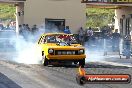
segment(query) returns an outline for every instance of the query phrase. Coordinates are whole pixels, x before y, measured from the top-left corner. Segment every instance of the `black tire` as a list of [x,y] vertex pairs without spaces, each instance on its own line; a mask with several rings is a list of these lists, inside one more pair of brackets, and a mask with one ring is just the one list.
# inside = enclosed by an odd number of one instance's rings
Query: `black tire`
[[85,65],[85,59],[83,59],[79,61],[79,66],[84,67]]
[[43,66],[47,66],[49,62],[48,63],[48,59],[44,56],[42,56],[42,62]]
[[77,75],[76,78],[77,83],[80,85],[84,85],[86,82],[86,81],[85,77]]

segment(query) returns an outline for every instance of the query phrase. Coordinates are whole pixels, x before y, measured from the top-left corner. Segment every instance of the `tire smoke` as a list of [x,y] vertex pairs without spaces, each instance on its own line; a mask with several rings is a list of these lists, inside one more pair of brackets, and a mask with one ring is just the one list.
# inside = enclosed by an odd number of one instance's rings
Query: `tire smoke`
[[[59,32],[57,28],[56,31],[54,28],[53,30],[45,29],[45,27],[43,26],[37,29],[39,30],[33,34],[32,34],[28,32],[24,32],[24,36],[20,35],[16,35],[14,30],[13,32],[12,30],[13,34],[9,31],[4,31],[5,33],[0,32],[1,33],[0,40],[5,40],[3,41],[1,41],[0,44],[1,46],[3,43],[4,48],[0,49],[4,52],[2,53],[7,53],[7,52],[11,54],[16,54],[14,55],[7,56],[9,57],[5,60],[14,61],[19,63],[30,64],[40,64],[40,63],[42,59],[42,55],[41,57],[42,53],[41,49],[38,45],[37,42],[39,38],[42,34],[47,33]],[[10,48],[11,50],[9,51],[8,49]],[[7,45],[11,45],[11,47],[9,46]],[[5,37],[7,38],[2,38]],[[6,40],[6,42],[4,41]],[[8,37],[9,36],[11,37]]]

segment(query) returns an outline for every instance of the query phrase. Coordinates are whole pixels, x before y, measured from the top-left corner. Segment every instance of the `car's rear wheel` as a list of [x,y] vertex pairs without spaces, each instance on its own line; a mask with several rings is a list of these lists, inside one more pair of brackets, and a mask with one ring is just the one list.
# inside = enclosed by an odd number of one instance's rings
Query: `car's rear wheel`
[[44,56],[42,56],[42,62],[43,66],[47,66],[49,62],[48,63],[48,59]]
[[83,59],[79,61],[79,66],[84,67],[85,65],[85,59]]

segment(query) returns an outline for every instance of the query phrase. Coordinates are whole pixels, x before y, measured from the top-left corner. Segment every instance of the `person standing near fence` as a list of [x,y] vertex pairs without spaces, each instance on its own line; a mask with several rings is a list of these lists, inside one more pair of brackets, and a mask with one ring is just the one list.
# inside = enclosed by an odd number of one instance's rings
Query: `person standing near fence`
[[93,37],[93,31],[91,27],[89,27],[89,28],[86,32],[87,42],[88,40],[88,45],[90,45],[92,41]]
[[124,40],[124,44],[123,55],[126,56],[126,59],[130,59],[131,53],[131,36],[129,34],[125,36]]
[[78,32],[79,38],[79,43],[83,45],[84,43],[84,31],[82,27],[81,26]]
[[121,37],[119,33],[118,34],[118,29],[115,29],[115,31],[112,35],[112,47],[113,51],[119,51],[119,47],[120,37]]
[[63,32],[67,34],[71,34],[71,32],[68,25],[67,27],[66,25],[66,27]]
[[32,30],[31,30],[33,35],[35,35],[35,34],[38,30],[36,23],[34,26],[33,24]]
[[107,55],[107,46],[108,34],[108,30],[106,26],[102,29],[102,41],[103,45],[102,43],[103,47],[102,45],[104,52],[104,56]]

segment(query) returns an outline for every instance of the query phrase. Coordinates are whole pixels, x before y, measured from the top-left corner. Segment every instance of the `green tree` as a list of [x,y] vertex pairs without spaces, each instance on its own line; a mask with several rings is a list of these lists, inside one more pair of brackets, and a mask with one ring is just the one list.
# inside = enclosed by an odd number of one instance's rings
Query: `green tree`
[[14,8],[13,4],[2,4],[1,2],[0,7],[0,19],[4,20],[11,19],[15,20],[15,14],[14,16],[15,10],[15,6]]
[[86,27],[101,27],[106,26],[110,23],[112,22],[112,17],[113,19],[115,12],[114,14],[114,9],[106,9],[92,8],[88,8],[86,9],[87,17]]

